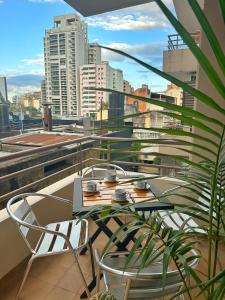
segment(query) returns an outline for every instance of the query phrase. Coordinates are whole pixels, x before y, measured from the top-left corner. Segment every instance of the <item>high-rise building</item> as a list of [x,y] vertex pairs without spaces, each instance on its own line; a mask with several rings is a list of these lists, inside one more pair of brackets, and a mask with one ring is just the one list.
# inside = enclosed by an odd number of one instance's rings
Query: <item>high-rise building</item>
[[87,88],[105,88],[114,89],[119,91],[123,91],[123,74],[121,70],[114,69],[110,66],[108,62],[102,62],[99,64],[93,64],[85,65],[80,67],[80,93],[81,111],[81,115],[84,116],[90,115],[92,113],[96,113],[99,109],[104,108],[108,106],[109,98],[109,93],[102,91],[96,91]]
[[43,104],[47,103],[46,90],[46,80],[42,80],[41,83],[41,103],[43,103]]
[[88,46],[88,64],[100,64],[101,62],[101,48],[97,46],[99,44],[95,43],[89,43]]
[[79,94],[79,67],[87,63],[88,61],[87,24],[81,20],[79,16],[75,14],[67,14],[69,15],[58,16],[54,17],[54,27],[46,30],[44,40],[45,64],[46,90],[46,99],[47,103],[52,103],[53,114],[62,115],[73,115],[75,116],[80,115]]
[[0,77],[0,96],[2,100],[2,103],[4,98],[4,102],[8,102],[8,98],[7,89],[6,77]]

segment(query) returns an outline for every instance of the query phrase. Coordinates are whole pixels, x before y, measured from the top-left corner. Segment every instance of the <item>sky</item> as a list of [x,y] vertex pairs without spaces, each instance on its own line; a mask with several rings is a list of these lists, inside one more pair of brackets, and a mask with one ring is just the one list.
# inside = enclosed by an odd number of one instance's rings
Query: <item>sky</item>
[[[62,0],[0,0],[0,76],[7,76],[9,99],[14,95],[32,91],[40,90],[40,82],[44,77],[43,40],[45,29],[53,27],[53,17],[57,15],[61,15],[69,13],[76,13],[76,11]],[[162,68],[162,53],[167,45],[167,35],[175,32],[171,26],[155,3],[149,3],[142,5],[86,18],[82,18],[88,23],[88,36],[89,42],[97,42],[102,45],[113,47],[124,51],[143,60],[148,63],[158,68]],[[143,84],[148,84],[152,91],[162,91],[166,89],[166,81],[133,62],[120,55],[104,50],[102,53],[102,59],[109,61],[111,66],[122,70],[124,75],[124,79],[128,80],[136,89]],[[173,10],[172,0],[164,0],[164,3]]]

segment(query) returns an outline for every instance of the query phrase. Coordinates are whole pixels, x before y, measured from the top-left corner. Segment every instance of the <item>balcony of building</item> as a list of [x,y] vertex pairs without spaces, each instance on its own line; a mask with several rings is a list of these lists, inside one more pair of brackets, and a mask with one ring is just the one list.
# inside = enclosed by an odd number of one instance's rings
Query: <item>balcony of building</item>
[[[112,154],[112,141],[121,147],[135,141],[135,138],[122,138],[106,136],[98,136],[92,135],[54,145],[41,147],[44,152],[50,149],[57,152],[61,148],[72,148],[72,152],[52,160],[50,155],[47,161],[41,163],[37,161],[34,165],[15,172],[10,173],[1,177],[1,181],[5,186],[10,181],[22,180],[32,174],[37,174],[41,169],[45,169],[61,161],[70,161],[70,166],[55,171],[39,179],[33,178],[30,182],[0,196],[2,208],[9,198],[24,192],[33,191],[65,198],[73,201],[74,189],[74,178],[79,175],[81,176],[86,168],[94,164],[112,161],[126,170],[128,174],[138,173],[152,177],[151,181],[157,189],[161,193],[181,183],[176,177],[177,172],[184,171],[185,167],[163,161],[154,163],[152,157],[150,162],[150,154],[153,150],[151,145],[143,152],[128,150],[124,150],[122,154],[136,157],[131,161],[121,158],[121,153]],[[56,256],[37,259],[34,263],[23,291],[20,298],[26,300],[58,299],[79,300],[84,287],[78,273],[75,268],[71,254],[64,254]],[[0,291],[1,299],[8,300],[14,300],[27,262],[29,252],[15,225],[7,213],[4,207],[0,212],[0,255],[1,259],[0,278]],[[48,224],[53,222],[72,218],[72,208],[47,197],[29,197],[29,202],[35,212],[41,219],[42,224]],[[1,162],[20,161],[27,157],[37,155],[39,148],[32,148],[9,154],[1,158]],[[87,280],[91,280],[90,256],[86,254],[78,257]],[[103,232],[94,243],[92,247],[102,250],[108,239]],[[178,146],[176,142],[157,142],[159,151],[173,151],[170,146]],[[202,239],[198,246],[202,256],[207,258],[207,240]],[[203,258],[198,266],[198,271],[204,273],[208,267]],[[220,269],[225,264],[224,257],[221,253],[218,264]],[[90,236],[96,229],[96,224],[90,220]],[[111,221],[109,226],[112,231],[118,230],[118,225]],[[147,154],[149,161],[145,160]],[[162,178],[161,174],[166,174]]]

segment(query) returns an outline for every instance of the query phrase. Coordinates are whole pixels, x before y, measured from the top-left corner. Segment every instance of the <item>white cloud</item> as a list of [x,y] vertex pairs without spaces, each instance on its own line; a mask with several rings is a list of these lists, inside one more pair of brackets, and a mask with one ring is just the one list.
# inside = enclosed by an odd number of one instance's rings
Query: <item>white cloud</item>
[[23,59],[22,62],[26,65],[42,66],[44,65],[44,57],[41,53],[39,56],[38,54],[36,58],[28,59]]
[[[148,61],[157,63],[162,60],[162,54],[164,43],[154,43],[138,44],[116,43],[112,43],[107,45],[106,46],[123,51],[131,55]],[[104,60],[112,61],[116,62],[121,61],[127,61],[127,58],[114,52],[108,50],[102,49],[102,56]]]
[[105,17],[92,18],[88,20],[88,22],[89,26],[100,27],[102,27],[107,30],[117,31],[120,30],[131,30],[138,31],[156,28],[163,28],[167,27],[167,23],[163,20],[157,19],[153,17],[147,16],[146,16],[124,15],[123,17],[117,16],[109,16]]
[[[96,27],[100,27],[106,30],[116,31],[121,30],[131,30],[136,31],[147,30],[157,28],[166,28],[170,26],[169,23],[163,14],[158,6],[154,3],[149,3],[147,4],[141,5],[112,12],[103,14],[96,16],[87,18],[86,20],[90,26]],[[164,2],[169,8],[173,9],[172,0],[165,0]]]

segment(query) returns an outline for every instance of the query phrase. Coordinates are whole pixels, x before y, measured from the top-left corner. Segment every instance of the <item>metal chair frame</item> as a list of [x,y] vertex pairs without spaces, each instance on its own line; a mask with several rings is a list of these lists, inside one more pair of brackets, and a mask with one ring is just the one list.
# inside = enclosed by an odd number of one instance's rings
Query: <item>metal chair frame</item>
[[117,165],[108,163],[98,163],[100,164],[95,164],[89,167],[87,167],[83,173],[83,177],[84,176],[91,170],[92,177],[94,177],[94,169],[97,168],[101,168],[103,166],[107,167],[111,167],[122,172],[125,177],[127,174],[125,170],[121,167]]
[[[137,272],[130,272],[126,270],[119,270],[114,267],[108,266],[104,261],[105,258],[110,257],[115,259],[115,266],[116,264],[116,260],[120,255],[127,256],[129,253],[129,251],[111,252],[106,253],[100,258],[98,251],[96,249],[95,256],[96,262],[98,266],[97,275],[97,284],[96,289],[99,293],[101,276],[101,271],[103,271],[103,276],[107,292],[109,290],[110,282],[107,282],[107,278],[106,274],[109,273],[115,276],[119,277],[124,280],[124,283],[118,284],[113,287],[114,288],[121,287],[125,289],[124,296],[123,300],[129,300],[129,293],[136,292],[140,292],[142,287],[144,293],[149,293],[148,299],[156,299],[163,296],[170,295],[169,289],[176,289],[176,292],[179,292],[183,286],[183,282],[180,276],[179,270],[175,270],[167,271],[166,278],[173,279],[171,278],[176,278],[180,279],[178,282],[170,283],[164,286],[154,288],[153,282],[158,280],[162,280],[163,273],[159,272],[152,273],[142,272],[138,269]],[[132,282],[136,281],[151,281],[151,288],[144,287],[132,286]],[[195,258],[189,266],[195,268],[198,263],[198,258]],[[162,294],[164,292],[165,294],[157,297],[152,294]],[[189,252],[197,256],[197,253],[193,250]],[[179,297],[180,299],[184,299],[182,293]],[[156,263],[162,264],[162,261],[158,260]],[[184,269],[181,269],[182,274],[185,275]],[[141,251],[135,251],[136,254]],[[134,299],[141,299],[139,298],[131,298]]]
[[[158,215],[163,219],[163,223],[165,227],[170,227],[176,230],[182,229],[186,231],[187,233],[191,233],[203,235],[203,236],[207,234],[207,230],[200,228],[200,226],[195,222],[193,218],[186,214],[181,212],[168,211],[162,210],[158,210]],[[166,193],[175,191],[183,186],[177,186],[179,187],[174,187],[163,192],[162,195],[166,194]],[[190,183],[182,185],[185,186],[183,187],[190,185]]]
[[[48,224],[47,226],[41,226],[32,209],[27,200],[27,197],[32,196],[48,197],[65,203],[72,206],[72,202],[70,200],[59,197],[52,195],[48,195],[40,193],[26,193],[15,196],[8,201],[7,206],[7,211],[10,216],[16,224],[17,227],[22,237],[25,242],[31,253],[31,256],[28,262],[22,281],[15,299],[19,299],[20,294],[23,288],[34,259],[47,256],[61,254],[59,253],[71,252],[74,258],[74,261],[79,271],[82,280],[85,287],[85,290],[89,298],[90,293],[84,276],[78,260],[79,251],[85,247],[89,247],[91,255],[93,277],[94,275],[94,262],[92,248],[91,244],[89,243],[88,232],[88,221],[84,219],[79,222],[81,222],[78,243],[78,245],[80,241],[81,235],[83,235],[84,241],[78,247],[74,248],[68,236],[62,232],[51,229],[49,226],[55,223]],[[46,234],[56,237],[61,237],[65,242],[63,248],[58,251],[50,251],[48,249],[40,254],[39,255],[38,251]],[[27,237],[29,229],[42,232],[35,248],[31,246],[31,245]],[[12,210],[12,205],[19,200],[23,200],[17,208]],[[24,215],[19,217],[15,214],[19,214],[23,213],[23,209],[22,205],[25,205],[27,210]],[[74,220],[64,221],[64,223],[69,222],[73,224]],[[58,224],[62,224],[63,222],[58,222]],[[66,244],[67,248],[63,249]],[[33,221],[30,224],[29,221]]]

